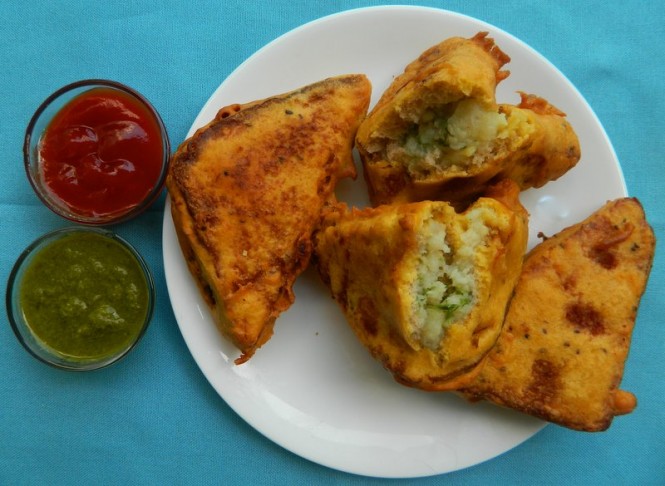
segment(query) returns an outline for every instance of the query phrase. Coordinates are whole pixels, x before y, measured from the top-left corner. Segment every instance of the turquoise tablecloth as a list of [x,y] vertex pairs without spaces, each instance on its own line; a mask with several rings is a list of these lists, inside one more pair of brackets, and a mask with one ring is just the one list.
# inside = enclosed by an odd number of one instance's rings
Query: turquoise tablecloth
[[[145,216],[115,228],[141,250],[155,274],[158,298],[154,322],[137,350],[121,363],[103,371],[86,374],[60,372],[36,362],[18,345],[4,316],[0,334],[0,484],[333,484],[372,483],[379,481],[332,470],[305,460],[272,443],[238,417],[208,384],[184,344],[169,303],[162,262],[161,241],[164,196]],[[183,140],[198,111],[218,85],[245,59],[269,41],[305,22],[346,9],[380,4],[360,1],[311,2],[300,0],[262,2],[149,0],[92,2],[77,0],[62,2],[7,0],[0,2],[0,142],[3,173],[0,182],[0,274],[5,281],[16,257],[36,236],[67,224],[44,208],[32,192],[24,174],[21,151],[24,128],[37,105],[55,89],[74,80],[93,77],[114,79],[129,84],[147,96],[162,114],[174,145]],[[665,58],[662,42],[665,37],[665,9],[662,2],[564,2],[421,1],[422,5],[448,9],[484,20],[520,38],[548,58],[577,86],[603,123],[621,161],[629,193],[641,200],[658,237],[664,238],[665,214],[661,199],[665,170]],[[638,395],[639,406],[632,415],[617,418],[608,432],[593,434],[578,433],[550,425],[522,445],[489,462],[446,475],[412,480],[411,484],[665,484],[665,410],[663,399],[665,359],[663,247],[659,245],[651,278],[641,308],[622,386]]]

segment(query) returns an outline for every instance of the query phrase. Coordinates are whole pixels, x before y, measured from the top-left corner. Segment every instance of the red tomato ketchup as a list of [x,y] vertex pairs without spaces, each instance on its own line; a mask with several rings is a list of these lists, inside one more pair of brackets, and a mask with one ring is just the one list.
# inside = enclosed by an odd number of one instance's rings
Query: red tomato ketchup
[[150,109],[139,100],[124,92],[110,87],[95,87],[78,95],[68,102],[50,121],[41,137],[39,148],[39,168],[43,184],[74,213],[86,217],[96,218],[113,217],[124,214],[143,202],[161,181],[168,144],[164,144],[161,124]]

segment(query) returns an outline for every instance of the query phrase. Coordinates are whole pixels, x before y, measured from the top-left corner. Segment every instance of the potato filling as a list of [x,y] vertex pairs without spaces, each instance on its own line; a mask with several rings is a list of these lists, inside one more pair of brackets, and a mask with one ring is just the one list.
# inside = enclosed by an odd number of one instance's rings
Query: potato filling
[[490,229],[483,223],[482,210],[476,209],[469,212],[468,228],[462,233],[459,248],[454,249],[448,244],[446,236],[446,225],[432,218],[426,221],[420,234],[417,278],[413,283],[415,332],[423,346],[434,350],[438,349],[447,328],[464,319],[473,307],[476,297],[475,257],[478,246],[484,244]]
[[455,103],[434,109],[428,108],[420,115],[419,119],[400,140],[389,141],[385,147],[387,160],[394,164],[404,165],[410,173],[424,173],[456,167],[463,169],[468,166],[480,164],[493,149],[495,140],[508,138],[509,124],[505,114],[487,110],[479,103],[472,99],[466,99]]

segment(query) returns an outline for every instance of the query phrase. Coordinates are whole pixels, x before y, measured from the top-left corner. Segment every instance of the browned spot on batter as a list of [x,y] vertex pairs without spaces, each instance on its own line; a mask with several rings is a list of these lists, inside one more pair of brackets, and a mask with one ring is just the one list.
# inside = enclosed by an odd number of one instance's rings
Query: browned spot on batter
[[531,370],[531,375],[532,379],[530,384],[526,391],[527,397],[535,403],[545,404],[551,401],[556,395],[558,387],[559,370],[551,361],[543,359],[538,359],[533,362]]
[[595,247],[590,251],[590,255],[593,260],[604,268],[610,270],[617,266],[617,261],[616,256],[608,249],[599,247]]
[[406,364],[403,360],[399,360],[393,364],[395,365],[393,367],[392,365],[392,370],[397,373],[399,374],[403,374],[405,372],[406,368]]
[[563,287],[565,291],[569,292],[573,291],[576,287],[577,283],[577,278],[573,275],[571,275],[566,277],[563,281]]
[[203,296],[206,301],[210,306],[214,307],[216,303],[213,292],[211,288],[208,284],[204,284],[203,287]]
[[216,117],[219,119],[226,118],[235,114],[241,111],[241,105],[237,104],[233,104],[225,107],[221,109],[218,113]]
[[614,225],[608,220],[601,220],[595,224],[590,225],[591,229],[603,234],[603,239],[596,243],[589,251],[589,257],[604,268],[610,270],[616,267],[618,263],[617,257],[614,253],[613,248],[628,239],[631,235],[634,229],[633,225],[629,223],[621,227]]
[[386,186],[384,190],[389,197],[397,194],[406,186],[407,182],[406,177],[402,174],[393,174],[385,178],[384,182],[385,186]]
[[580,303],[576,303],[568,306],[566,313],[566,319],[573,324],[579,329],[586,330],[595,336],[604,333],[605,329],[602,317],[598,311],[595,308],[588,304]]
[[570,158],[578,158],[580,154],[578,148],[575,146],[569,146],[567,150],[567,156]]
[[359,300],[358,309],[362,326],[366,333],[372,336],[376,336],[378,332],[377,313],[371,300],[371,299],[363,297]]

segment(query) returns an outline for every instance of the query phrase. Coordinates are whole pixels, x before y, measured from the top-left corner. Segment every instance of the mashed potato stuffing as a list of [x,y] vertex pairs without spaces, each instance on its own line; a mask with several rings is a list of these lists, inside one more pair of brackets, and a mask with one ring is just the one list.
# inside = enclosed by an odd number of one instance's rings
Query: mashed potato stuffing
[[483,209],[474,209],[468,213],[468,227],[460,236],[461,245],[456,250],[446,240],[446,226],[433,218],[425,221],[419,239],[418,277],[413,283],[415,325],[419,339],[424,346],[433,350],[438,348],[446,329],[456,322],[464,319],[475,303],[475,277],[474,273],[476,249],[479,245],[483,245],[489,233],[489,227],[483,223]]
[[521,111],[512,111],[509,116],[496,110],[488,110],[475,99],[465,99],[455,103],[425,110],[401,139],[388,141],[385,147],[386,159],[393,164],[405,166],[410,174],[426,173],[454,168],[461,169],[480,164],[517,130],[522,130],[527,118]]

